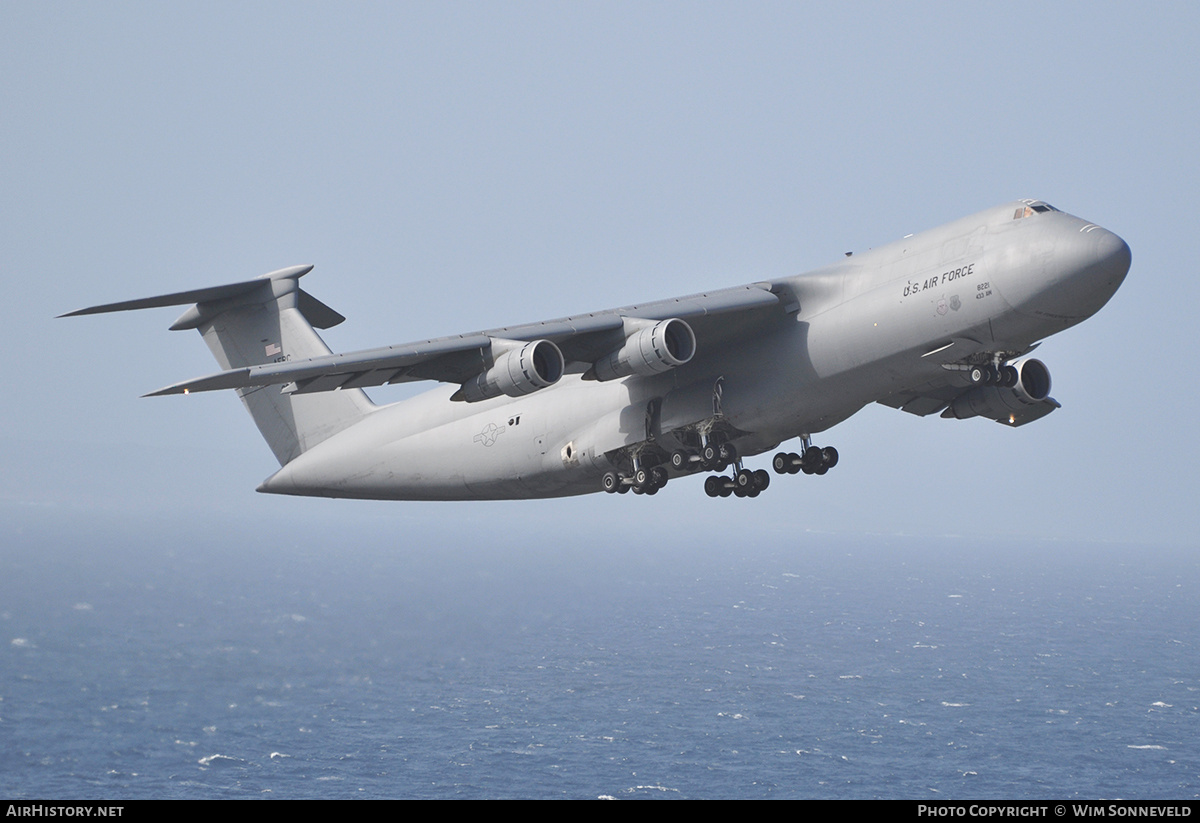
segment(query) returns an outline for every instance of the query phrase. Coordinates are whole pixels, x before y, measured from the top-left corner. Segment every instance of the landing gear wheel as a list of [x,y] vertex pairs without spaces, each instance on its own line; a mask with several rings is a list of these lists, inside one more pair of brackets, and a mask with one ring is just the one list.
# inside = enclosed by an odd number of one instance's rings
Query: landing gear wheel
[[609,471],[604,474],[602,478],[602,487],[605,492],[610,493],[616,493],[622,486],[619,475],[614,471]]
[[839,457],[837,450],[833,446],[829,446],[822,449],[822,461],[825,468],[830,469],[837,465]]
[[680,450],[673,452],[670,459],[670,463],[673,469],[680,471],[688,470],[690,467],[690,457],[687,452]]
[[668,475],[666,469],[660,466],[656,466],[651,470],[650,474],[653,485],[656,489],[664,487],[667,483],[668,479]]
[[814,446],[809,446],[805,451],[802,460],[802,470],[807,474],[817,473],[817,471],[823,464],[823,453],[821,448]]
[[757,491],[762,491],[769,487],[770,481],[770,474],[765,470],[760,469],[753,472],[754,485]]
[[773,456],[772,464],[773,470],[778,474],[785,474],[791,472],[791,459],[789,454],[781,452]]
[[723,478],[713,475],[705,479],[704,487],[706,494],[710,497],[716,497],[721,496],[721,492],[723,487]]
[[715,469],[720,456],[719,452],[716,446],[709,444],[704,447],[701,453],[701,464],[706,469]]

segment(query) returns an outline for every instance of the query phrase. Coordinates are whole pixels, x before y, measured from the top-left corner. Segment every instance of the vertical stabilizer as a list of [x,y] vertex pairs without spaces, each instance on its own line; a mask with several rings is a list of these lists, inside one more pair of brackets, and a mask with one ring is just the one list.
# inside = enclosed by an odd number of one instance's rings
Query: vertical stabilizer
[[[239,303],[200,323],[197,327],[220,366],[227,369],[326,355],[332,353],[299,309],[299,289],[295,278],[283,278],[265,283],[261,293],[265,299]],[[360,388],[308,394],[287,394],[276,385],[236,390],[281,465],[359,420],[374,406]]]
[[[194,303],[172,326],[172,330],[198,329],[220,366],[226,370],[326,355],[332,353],[313,327],[329,328],[345,318],[299,288],[298,278],[311,270],[312,266],[298,266],[280,270],[250,281],[93,307],[64,315],[69,316]],[[237,392],[281,465],[358,421],[375,408],[360,388],[305,394],[291,394],[277,386],[239,388]]]

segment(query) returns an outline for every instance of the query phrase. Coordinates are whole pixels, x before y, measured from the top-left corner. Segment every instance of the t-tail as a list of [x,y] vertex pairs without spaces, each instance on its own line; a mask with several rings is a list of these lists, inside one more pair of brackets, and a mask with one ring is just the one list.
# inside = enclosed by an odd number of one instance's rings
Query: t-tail
[[[314,328],[330,328],[346,318],[299,288],[298,279],[314,267],[307,265],[282,269],[249,281],[92,307],[72,312],[62,317],[179,305],[194,304],[171,326],[171,330],[197,329],[200,333],[223,371],[332,354]],[[314,393],[291,393],[275,385],[236,389],[242,400],[281,465],[362,419],[376,407],[360,388]]]

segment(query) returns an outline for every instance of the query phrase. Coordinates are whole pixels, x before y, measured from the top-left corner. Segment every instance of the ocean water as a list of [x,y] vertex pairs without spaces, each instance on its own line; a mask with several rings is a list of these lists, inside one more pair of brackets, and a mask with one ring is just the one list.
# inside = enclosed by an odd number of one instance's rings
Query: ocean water
[[545,798],[1195,798],[1200,795],[1200,568],[1196,551],[1146,546],[802,534],[738,542],[719,537],[614,547],[603,535],[456,543],[435,529],[401,524],[345,529],[126,523],[116,516],[35,516],[5,526],[0,583],[0,793],[12,799],[520,797]]

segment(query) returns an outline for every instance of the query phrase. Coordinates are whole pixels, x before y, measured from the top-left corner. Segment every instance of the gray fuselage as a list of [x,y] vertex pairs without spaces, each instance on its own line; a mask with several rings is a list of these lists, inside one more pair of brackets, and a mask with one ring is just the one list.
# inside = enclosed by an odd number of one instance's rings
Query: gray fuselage
[[571,373],[549,387],[518,398],[503,396],[475,403],[450,402],[455,386],[443,386],[407,400],[376,408],[360,421],[296,457],[259,487],[269,493],[381,499],[446,500],[554,497],[601,491],[600,478],[622,457],[651,440],[669,448],[684,431],[701,430],[718,417],[741,456],[757,455],[793,437],[824,431],[871,403],[920,386],[943,384],[954,379],[953,366],[996,353],[1023,353],[1038,341],[1086,319],[1104,306],[1122,282],[1130,265],[1129,247],[1115,234],[1061,211],[1031,211],[1024,201],[1007,204],[839,261],[813,272],[769,282],[770,291],[788,296],[787,304],[725,334],[697,335],[697,351],[691,361],[658,375],[599,382]]

